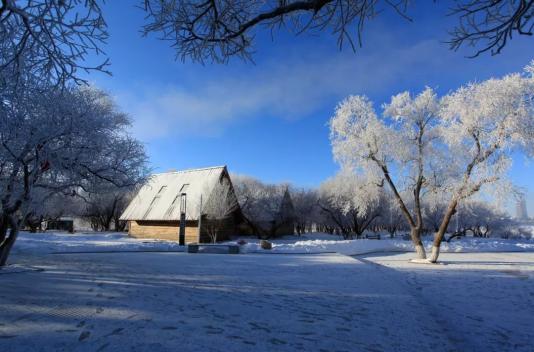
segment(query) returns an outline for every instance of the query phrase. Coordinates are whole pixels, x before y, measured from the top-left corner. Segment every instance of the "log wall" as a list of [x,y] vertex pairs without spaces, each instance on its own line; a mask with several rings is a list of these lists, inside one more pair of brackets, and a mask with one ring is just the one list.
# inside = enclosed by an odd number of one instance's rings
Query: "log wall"
[[[175,241],[179,241],[179,221],[129,221],[129,228],[128,232],[130,236],[137,238],[144,238],[159,239]],[[195,221],[189,221],[186,223],[185,234],[185,239],[186,243],[199,243],[198,228],[198,223]]]

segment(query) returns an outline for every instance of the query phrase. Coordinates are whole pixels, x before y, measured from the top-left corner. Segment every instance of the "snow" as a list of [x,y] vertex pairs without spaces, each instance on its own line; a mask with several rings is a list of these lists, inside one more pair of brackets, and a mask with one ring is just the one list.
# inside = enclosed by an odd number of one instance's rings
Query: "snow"
[[[121,220],[180,220],[180,207],[176,205],[177,196],[183,192],[182,188],[187,184],[187,199],[186,218],[189,220],[198,220],[201,199],[207,200],[217,183],[221,178],[225,170],[225,166],[215,166],[206,168],[175,171],[153,174],[148,181],[139,191],[135,197],[130,203],[121,216]],[[158,200],[154,203],[153,200],[159,194]]]
[[[273,247],[270,251],[261,249],[257,240],[246,239],[249,243],[243,246],[242,252],[254,253],[258,252],[287,253],[323,253],[334,252],[347,255],[356,255],[374,252],[413,252],[413,247],[412,242],[400,239],[389,239],[382,235],[383,240],[370,240],[366,239],[352,240],[341,240],[339,237],[326,234],[311,234],[299,238],[291,235],[291,239],[281,240],[272,240]],[[441,252],[511,252],[534,251],[534,240],[520,240],[489,238],[462,238],[449,243],[443,242],[441,248]],[[432,244],[431,238],[428,238],[423,241],[427,250],[430,251]]]
[[453,343],[458,351],[533,351],[534,330],[532,328],[532,318],[534,314],[534,253],[446,253],[441,255],[442,265],[429,265],[413,264],[408,261],[413,256],[407,253],[391,255],[372,255],[359,259],[375,264],[380,271],[379,274],[386,280],[398,280],[418,299],[421,309],[426,311],[429,315],[427,319],[435,319],[439,321],[444,336]]
[[19,252],[12,259],[21,265],[32,266],[43,270],[4,274],[0,270],[0,338],[2,350],[11,351],[226,351],[403,351],[531,351],[534,280],[534,253],[445,253],[441,256],[447,265],[417,265],[408,263],[409,253],[390,255],[350,257],[338,254],[282,255],[241,254],[232,255],[172,253],[125,253],[25,255]]
[[[177,242],[160,240],[131,238],[126,233],[108,232],[91,232],[70,234],[70,233],[55,232],[35,233],[21,232],[13,249],[13,253],[35,254],[85,252],[130,251],[184,251],[184,247],[180,247]],[[357,255],[374,252],[413,252],[413,246],[411,242],[397,238],[392,240],[383,235],[381,240],[369,240],[365,239],[353,240],[343,240],[338,236],[320,233],[315,233],[302,236],[286,236],[281,239],[272,240],[273,250],[264,250],[260,248],[259,240],[252,238],[243,238],[247,243],[241,247],[241,253],[274,253],[297,254],[337,253],[348,255]],[[461,238],[448,243],[442,243],[441,251],[458,253],[473,252],[511,252],[534,251],[534,240],[520,240],[489,238]],[[431,239],[427,237],[424,242],[428,251],[431,247]],[[235,240],[228,243],[236,243]]]
[[95,232],[75,233],[55,232],[31,233],[22,231],[19,235],[12,250],[14,254],[18,253],[45,254],[49,253],[82,252],[124,251],[183,251],[185,247],[180,247],[177,242],[148,239],[137,239],[130,237],[125,233],[117,232]]
[[21,351],[55,350],[74,351],[180,350],[185,351],[293,351],[297,350],[352,351],[412,351],[416,350],[449,351],[530,351],[534,333],[530,326],[534,310],[534,241],[464,238],[445,245],[440,259],[443,265],[412,264],[407,260],[413,257],[411,242],[398,239],[346,241],[328,234],[312,234],[300,237],[290,236],[275,240],[271,252],[259,249],[258,240],[247,238],[241,255],[199,254],[180,253],[176,242],[133,239],[122,233],[32,233],[22,232],[9,262],[16,263],[0,271],[0,338],[2,349]]

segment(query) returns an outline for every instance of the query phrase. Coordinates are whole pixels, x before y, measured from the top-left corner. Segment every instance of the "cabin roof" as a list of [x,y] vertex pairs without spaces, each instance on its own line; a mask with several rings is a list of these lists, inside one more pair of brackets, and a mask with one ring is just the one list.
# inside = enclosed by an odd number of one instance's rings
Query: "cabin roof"
[[151,175],[146,183],[139,191],[120,217],[121,220],[147,220],[170,221],[180,220],[181,193],[185,193],[186,203],[186,220],[198,220],[200,208],[200,203],[201,197],[206,202],[213,189],[222,176],[227,173],[225,166],[212,167],[197,169],[159,173]]

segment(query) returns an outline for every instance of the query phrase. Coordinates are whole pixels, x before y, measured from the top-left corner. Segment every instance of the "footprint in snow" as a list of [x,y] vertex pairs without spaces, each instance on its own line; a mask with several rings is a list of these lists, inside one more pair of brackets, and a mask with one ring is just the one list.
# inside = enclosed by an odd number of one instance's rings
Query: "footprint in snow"
[[109,343],[106,343],[104,344],[97,349],[96,352],[98,352],[102,351],[107,347],[109,346]]
[[78,339],[79,342],[80,340],[80,342],[85,340],[89,337],[91,333],[88,331],[83,331],[80,335]]
[[270,339],[270,341],[271,344],[280,345],[284,345],[288,343],[284,340],[276,339],[277,338],[274,338]]
[[117,335],[121,333],[124,329],[124,328],[120,327],[122,328],[117,328],[115,329],[110,333],[104,336],[106,337],[114,335]]

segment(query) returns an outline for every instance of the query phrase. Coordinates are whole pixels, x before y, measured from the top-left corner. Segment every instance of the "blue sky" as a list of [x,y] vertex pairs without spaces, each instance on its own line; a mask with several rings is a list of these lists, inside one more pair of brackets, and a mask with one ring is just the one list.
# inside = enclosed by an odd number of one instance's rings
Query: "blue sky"
[[[349,94],[366,94],[379,106],[394,94],[406,90],[416,93],[429,85],[444,94],[464,83],[521,70],[534,56],[534,41],[527,38],[515,38],[503,54],[493,57],[488,55],[474,59],[464,58],[469,51],[451,52],[444,42],[455,21],[447,15],[446,2],[416,4],[409,12],[415,22],[409,23],[388,10],[366,26],[363,46],[354,53],[348,48],[338,50],[335,37],[328,33],[295,35],[284,30],[276,32],[273,41],[268,33],[258,33],[254,65],[235,59],[226,65],[192,63],[175,60],[175,53],[168,42],[160,41],[154,35],[144,39],[140,33],[144,13],[133,6],[135,2],[111,1],[104,5],[111,37],[105,49],[112,62],[113,77],[91,73],[90,80],[112,94],[123,110],[129,113],[135,122],[131,132],[146,144],[152,166],[157,171],[227,164],[231,172],[251,175],[269,182],[287,181],[302,186],[315,186],[338,170],[338,166],[333,162],[326,124],[338,102]],[[534,214],[534,167],[517,158],[511,173],[512,180],[529,191],[529,213]]]

